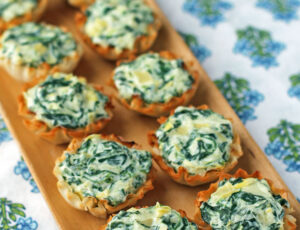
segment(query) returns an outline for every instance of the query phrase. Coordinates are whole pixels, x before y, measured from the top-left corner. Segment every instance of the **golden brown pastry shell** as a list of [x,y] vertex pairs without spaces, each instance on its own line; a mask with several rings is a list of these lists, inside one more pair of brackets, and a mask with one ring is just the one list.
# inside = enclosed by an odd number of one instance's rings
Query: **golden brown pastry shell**
[[[200,207],[202,203],[207,201],[210,197],[212,193],[213,193],[217,190],[219,182],[225,179],[236,178],[244,178],[242,179],[250,178],[265,179],[268,183],[270,187],[272,192],[275,194],[277,194],[286,199],[288,199],[288,194],[285,190],[277,188],[271,180],[263,177],[260,172],[257,171],[252,174],[248,174],[245,170],[241,169],[238,169],[233,175],[225,173],[221,174],[218,181],[210,185],[209,189],[204,191],[199,192],[195,201],[196,210],[194,220],[198,225],[199,223],[200,228],[206,230],[211,230],[212,228],[202,219]],[[289,214],[293,212],[292,208],[286,208],[285,210],[284,223],[284,229],[287,230],[296,230],[297,225],[296,224],[296,219],[291,215]]]
[[[179,167],[177,172],[171,167],[166,164],[162,157],[158,154],[160,151],[157,137],[155,135],[155,131],[151,131],[148,135],[148,141],[152,149],[152,155],[156,162],[160,167],[164,171],[176,182],[182,184],[190,186],[196,186],[210,182],[218,179],[220,175],[224,172],[228,172],[232,170],[237,164],[239,159],[243,154],[240,143],[240,139],[237,133],[235,131],[234,134],[233,142],[231,145],[230,157],[229,162],[227,162],[223,168],[212,170],[207,171],[204,176],[200,175],[190,175],[187,169],[183,167]],[[157,120],[161,124],[165,123],[168,117],[162,117]],[[197,107],[197,109],[204,110],[210,109],[206,105],[202,105]],[[174,114],[175,110],[173,110],[170,115],[171,116]]]

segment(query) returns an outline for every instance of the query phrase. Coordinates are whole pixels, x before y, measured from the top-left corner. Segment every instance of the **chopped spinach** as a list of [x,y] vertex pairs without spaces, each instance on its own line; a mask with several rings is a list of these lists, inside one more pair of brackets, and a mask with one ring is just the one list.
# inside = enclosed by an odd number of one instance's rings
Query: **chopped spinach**
[[99,135],[91,135],[85,139],[75,154],[70,154],[66,153],[66,158],[59,166],[63,176],[62,178],[72,187],[74,191],[84,197],[94,197],[107,200],[110,205],[115,206],[125,201],[128,195],[136,192],[145,182],[152,165],[151,154],[146,151],[129,148],[116,142],[101,139]]
[[13,18],[21,17],[28,13],[33,11],[37,6],[38,2],[38,0],[1,0],[0,3],[0,16],[3,20],[8,22],[9,21],[15,19]]
[[176,170],[181,166],[185,167],[190,174],[202,174],[209,170],[224,166],[228,161],[230,157],[230,146],[233,140],[233,132],[231,122],[220,115],[210,110],[201,110],[194,108],[182,107],[178,107],[173,115],[168,118],[159,128],[156,133],[162,157],[168,165]]
[[218,188],[211,196],[209,200],[205,202],[203,202],[200,208],[201,210],[202,219],[211,226],[213,230],[230,230],[234,229],[239,230],[239,229],[248,230],[279,230],[283,229],[284,208],[289,206],[288,202],[279,195],[273,194],[266,180],[259,180],[255,178],[250,178],[246,179],[240,178],[230,178],[229,180],[225,179],[219,183]]
[[142,35],[147,35],[147,31],[148,25],[152,23],[154,19],[152,10],[146,5],[144,1],[138,0],[107,0],[105,1],[97,1],[86,9],[85,13],[87,20],[84,29],[87,34],[91,39],[93,43],[103,46],[110,46],[115,48],[118,53],[125,49],[132,49],[137,38]]
[[140,56],[135,60],[131,62],[121,64],[120,66],[116,68],[114,77],[113,78],[116,86],[119,92],[120,96],[130,102],[134,96],[139,96],[146,104],[157,103],[165,103],[169,101],[174,97],[178,97],[190,89],[194,81],[193,77],[182,67],[182,60],[178,59],[170,60],[163,58],[158,54],[148,53]]
[[108,97],[102,94],[91,86],[87,85],[84,79],[79,79],[73,75],[60,73],[56,73],[48,76],[46,80],[42,82],[25,92],[24,95],[28,109],[35,113],[36,119],[44,121],[50,128],[59,126],[72,129],[81,128],[86,126],[89,124],[101,119],[109,117],[104,107],[108,101]]
[[50,25],[40,24],[29,22],[12,28],[5,31],[0,42],[1,46],[0,53],[0,57],[8,58],[14,63],[36,68],[40,66],[42,63],[46,63],[52,66],[58,65],[66,57],[70,57],[76,54],[77,44],[75,40],[71,34],[63,31],[58,27]]
[[132,208],[126,211],[121,211],[116,215],[112,219],[108,224],[106,230],[143,230],[147,229],[152,230],[198,230],[197,226],[192,222],[190,222],[187,218],[183,217],[176,211],[167,206],[162,206],[157,203],[156,206],[149,207],[140,209]]

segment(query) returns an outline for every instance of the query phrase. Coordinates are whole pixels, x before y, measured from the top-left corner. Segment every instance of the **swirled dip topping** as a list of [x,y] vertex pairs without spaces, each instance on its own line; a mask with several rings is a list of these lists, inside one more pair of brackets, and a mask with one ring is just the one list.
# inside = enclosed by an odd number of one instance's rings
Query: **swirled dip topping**
[[168,118],[165,123],[162,124],[156,132],[156,136],[158,139],[160,153],[166,164],[173,168],[176,172],[179,167],[183,167],[191,174],[197,174],[204,175],[208,170],[222,168],[228,162],[230,155],[230,146],[233,140],[233,132],[231,122],[220,115],[210,110],[202,110],[194,108],[182,107],[178,107],[173,115]]
[[250,230],[283,230],[283,220],[285,212],[284,208],[289,206],[289,203],[279,195],[273,194],[267,181],[263,179],[259,180],[255,178],[249,178],[245,179],[239,178],[231,178],[228,180],[226,179],[220,182],[217,190],[213,193],[212,193],[210,198],[207,202],[203,202],[200,208],[201,210],[202,219],[212,227],[212,229],[225,230],[237,229]]
[[126,201],[127,195],[135,193],[147,180],[147,175],[150,171],[152,165],[151,154],[146,151],[129,148],[117,142],[101,139],[100,135],[91,135],[85,139],[75,154],[66,153],[66,158],[59,166],[62,175],[62,179],[69,184],[74,192],[82,197],[95,197],[100,200],[107,200],[110,205],[115,206]]
[[193,77],[183,68],[183,61],[180,59],[167,60],[156,53],[149,53],[140,56],[132,62],[123,63],[118,67],[116,69],[113,79],[121,97],[129,101],[135,96],[139,96],[142,100],[148,104],[155,103],[165,103],[169,101],[174,97],[180,97],[185,92],[190,89],[194,81]]
[[98,120],[109,117],[107,111],[106,113],[105,107],[108,101],[108,97],[96,90],[91,86],[87,84],[85,78],[78,78],[71,74],[56,73],[48,76],[46,80],[29,89],[24,94],[25,101],[29,110],[35,114],[35,118],[46,123],[49,128],[57,127],[59,126],[72,129],[81,128]]
[[37,7],[38,1],[36,0],[1,0],[0,3],[0,16],[3,20],[7,22],[15,18],[23,16],[27,13],[32,11]]
[[193,223],[189,222],[187,218],[181,216],[180,213],[174,210],[167,206],[163,206],[157,203],[155,206],[145,208],[135,209],[137,208],[132,208],[126,211],[121,211],[116,215],[111,220],[105,230],[146,230],[150,229],[157,230],[198,230],[197,226]]
[[143,0],[97,0],[95,3],[88,7],[85,13],[87,20],[84,27],[84,31],[91,39],[93,43],[106,47],[110,46],[115,48],[118,53],[126,49],[133,50],[135,41],[138,37],[148,34],[147,30],[149,25],[154,22],[153,14],[151,8],[147,6]]
[[53,66],[60,64],[64,58],[69,57],[71,58],[77,54],[77,44],[73,37],[70,33],[65,32],[58,27],[50,25],[31,23],[25,23],[7,30],[3,34],[0,41],[0,59],[9,59],[12,63],[36,68],[37,67],[44,63]]

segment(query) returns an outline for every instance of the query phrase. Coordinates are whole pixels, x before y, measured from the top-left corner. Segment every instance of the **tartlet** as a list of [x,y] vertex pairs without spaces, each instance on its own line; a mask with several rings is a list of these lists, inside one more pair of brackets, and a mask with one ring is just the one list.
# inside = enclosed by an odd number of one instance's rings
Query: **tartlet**
[[95,0],[67,0],[69,4],[75,7],[81,7],[86,6],[93,3]]
[[161,26],[161,22],[156,14],[148,5],[147,1],[141,0],[105,0],[107,1],[96,0],[93,4],[84,6],[81,13],[76,14],[76,24],[84,41],[95,50],[103,57],[107,59],[114,60],[131,57],[130,56],[144,52],[150,48],[156,39],[159,30]]
[[[195,223],[191,222],[186,216],[185,212],[181,210],[177,211],[173,209],[168,206],[163,206],[158,203],[154,206],[138,208],[132,208],[126,211],[121,211],[117,214],[110,217],[106,225],[100,227],[100,230],[126,229],[161,229],[184,230],[199,230]],[[131,226],[133,228],[127,228]]]
[[170,111],[178,106],[187,104],[193,97],[197,89],[199,81],[199,76],[198,72],[193,70],[193,62],[186,62],[179,58],[174,54],[168,51],[162,51],[159,53],[151,53],[143,54],[137,57],[133,57],[128,60],[118,62],[117,67],[114,71],[110,80],[109,83],[116,91],[116,98],[127,108],[145,115],[156,117],[168,114]]
[[44,75],[50,74],[57,71],[64,72],[70,72],[74,70],[81,57],[83,50],[74,38],[72,34],[68,32],[63,28],[51,25],[28,22],[6,30],[0,37],[0,63],[10,75],[18,80],[27,82],[32,80],[37,77]]
[[112,105],[109,98],[102,93],[102,87],[98,85],[88,85],[85,79],[80,77],[78,78],[72,74],[56,73],[45,77],[36,79],[32,82],[25,85],[22,94],[18,97],[19,110],[19,114],[23,116],[26,127],[41,137],[49,141],[57,144],[66,143],[75,137],[83,137],[89,134],[100,131],[112,118]]
[[191,186],[195,186],[209,182],[217,179],[222,172],[227,172],[234,168],[243,153],[241,149],[239,136],[234,132],[231,121],[225,118],[221,115],[210,110],[205,104],[196,108],[191,106],[189,107],[179,107],[174,110],[168,118],[164,117],[159,118],[158,121],[161,125],[155,132],[153,131],[148,134],[148,139],[153,151],[152,152],[153,157],[160,167],[175,181],[179,183]]
[[[211,184],[208,190],[199,192],[195,202],[196,206],[195,221],[199,224],[201,229],[242,229],[246,230],[255,229],[261,229],[296,230],[296,219],[290,214],[292,211],[287,200],[288,195],[286,191],[276,188],[271,180],[263,178],[259,171],[249,175],[246,171],[239,169],[234,175],[224,173],[220,177],[218,182]],[[222,211],[222,216],[218,213]]]
[[46,8],[48,0],[2,0],[0,3],[0,33],[7,29],[20,24],[31,21],[37,21],[42,15]]
[[108,215],[135,204],[138,200],[143,198],[144,194],[148,191],[153,189],[154,171],[151,155],[148,151],[142,150],[133,142],[126,142],[114,135],[98,135],[94,134],[82,139],[74,139],[64,153],[56,162],[54,173],[58,179],[57,186],[64,199],[72,206],[78,209],[87,211],[100,218],[104,218]]

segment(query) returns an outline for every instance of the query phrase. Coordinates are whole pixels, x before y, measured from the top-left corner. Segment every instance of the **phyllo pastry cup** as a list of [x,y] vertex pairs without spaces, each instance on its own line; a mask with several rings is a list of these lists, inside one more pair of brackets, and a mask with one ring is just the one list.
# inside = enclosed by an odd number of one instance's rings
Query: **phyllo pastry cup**
[[68,3],[73,6],[76,7],[81,7],[86,6],[90,4],[94,3],[95,0],[68,0]]
[[83,50],[79,43],[75,39],[72,34],[68,32],[65,28],[42,23],[36,23],[28,22],[6,30],[0,37],[0,63],[2,66],[11,76],[20,81],[28,82],[38,77],[56,72],[64,72],[68,73],[73,71],[77,65],[82,55]]
[[162,205],[158,203],[154,206],[146,207],[135,207],[130,209],[126,211],[121,211],[117,214],[111,216],[108,220],[106,225],[101,226],[99,230],[127,229],[162,229],[185,230],[198,230],[197,225],[188,219],[185,212],[181,210],[177,211],[168,206]]
[[195,201],[196,211],[194,220],[198,223],[201,229],[267,229],[292,230],[296,230],[296,220],[291,214],[293,210],[289,205],[288,200],[288,194],[285,190],[277,188],[271,180],[265,178],[257,171],[250,175],[242,169],[238,169],[234,175],[223,173],[219,178],[218,182],[211,184],[208,190],[199,192]]
[[98,135],[94,134],[82,139],[74,139],[60,158],[56,161],[54,173],[58,180],[57,187],[61,194],[68,203],[75,208],[86,211],[97,217],[104,218],[108,215],[135,204],[138,200],[142,199],[145,193],[153,189],[154,171],[151,154],[141,148],[133,142],[127,142],[120,138],[114,135]]
[[148,135],[149,144],[151,145],[153,157],[160,167],[163,170],[176,182],[191,186],[195,186],[210,182],[217,179],[222,172],[227,172],[235,167],[243,153],[240,144],[240,140],[238,134],[234,131],[231,120],[225,118],[221,115],[210,110],[206,105],[196,107],[191,106],[187,107],[179,107],[172,111],[169,117],[162,117],[158,119],[160,126],[156,131],[152,131]]
[[95,50],[103,57],[110,60],[115,60],[129,57],[147,51],[152,45],[156,39],[161,26],[161,22],[156,13],[151,9],[146,0],[108,0],[104,1],[98,0],[92,4],[82,7],[82,12],[76,15],[76,24],[84,41],[93,49]]
[[162,51],[157,53],[150,52],[142,55],[118,62],[117,67],[113,73],[109,83],[116,91],[115,97],[127,108],[145,115],[156,117],[168,114],[172,110],[178,106],[187,104],[193,97],[197,89],[199,82],[199,73],[193,69],[193,63],[185,61],[169,51]]
[[55,73],[46,77],[38,78],[29,83],[25,84],[24,88],[18,99],[19,109],[19,114],[23,117],[25,126],[39,136],[55,144],[60,144],[69,142],[72,138],[83,137],[89,134],[98,132],[111,120],[113,115],[112,111],[113,107],[108,96],[104,95],[102,91],[102,86],[98,85],[89,85],[84,78],[75,76],[71,74]]
[[14,1],[8,0],[2,0],[0,3],[0,33],[10,28],[26,22],[39,20],[46,8],[48,0],[24,0],[20,1],[12,0]]

